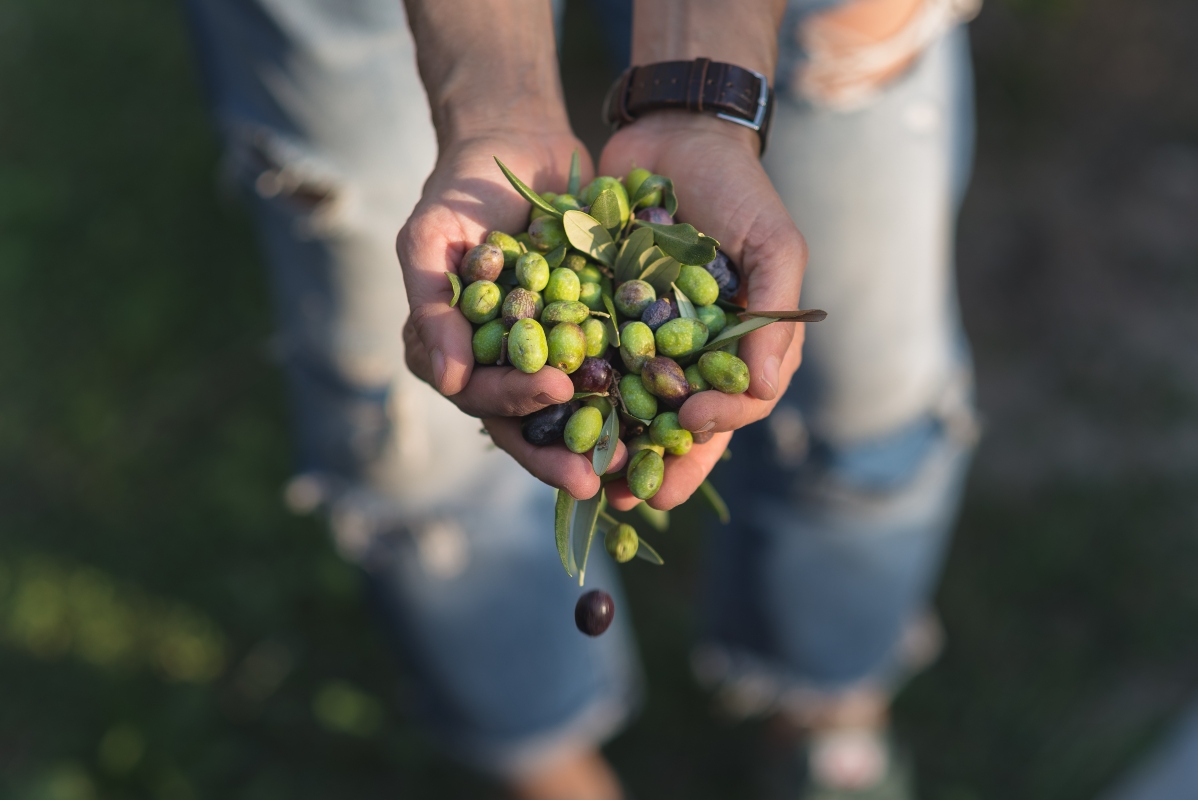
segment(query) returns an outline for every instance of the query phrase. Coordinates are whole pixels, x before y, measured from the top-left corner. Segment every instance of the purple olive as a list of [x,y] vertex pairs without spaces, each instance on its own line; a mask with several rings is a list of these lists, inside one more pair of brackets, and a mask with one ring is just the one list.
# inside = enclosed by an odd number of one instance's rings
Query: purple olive
[[566,425],[573,413],[578,410],[579,404],[573,400],[565,403],[546,407],[523,417],[522,430],[523,438],[531,444],[541,446],[552,444],[563,437]]
[[717,251],[716,258],[703,267],[715,279],[718,286],[720,298],[727,300],[733,299],[739,290],[740,278],[736,267],[731,261],[726,254],[721,251]]
[[668,298],[659,298],[652,303],[642,312],[641,319],[653,332],[670,320],[679,317],[678,307]]
[[673,359],[658,356],[647,359],[642,366],[641,380],[646,390],[670,407],[676,409],[680,407],[690,395],[690,387],[683,370]]
[[469,284],[480,280],[495,281],[503,270],[504,264],[504,252],[499,246],[489,243],[484,243],[468,250],[461,262],[459,273],[464,283]]
[[664,208],[658,207],[651,207],[642,209],[636,212],[636,218],[648,222],[658,224],[671,225],[675,224],[675,220]]
[[600,590],[593,590],[582,595],[577,602],[575,609],[575,620],[577,628],[584,634],[594,637],[603,634],[609,627],[614,617],[614,603],[610,595]]
[[536,294],[523,288],[518,287],[509,292],[502,305],[502,317],[504,325],[509,328],[521,319],[534,318],[538,315],[538,298]]
[[612,382],[613,376],[613,369],[611,364],[604,358],[588,357],[571,376],[576,392],[583,393],[595,392],[600,393],[607,392]]

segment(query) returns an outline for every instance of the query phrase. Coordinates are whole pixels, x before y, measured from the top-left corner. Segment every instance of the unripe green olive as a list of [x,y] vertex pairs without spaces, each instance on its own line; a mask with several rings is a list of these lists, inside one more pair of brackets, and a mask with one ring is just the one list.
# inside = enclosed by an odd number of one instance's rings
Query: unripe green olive
[[542,252],[548,252],[558,247],[568,244],[561,218],[550,215],[537,218],[530,224],[528,232],[534,248]]
[[621,332],[621,344],[620,351],[621,357],[627,369],[631,372],[639,375],[645,361],[656,354],[654,332],[642,322],[634,321],[625,326]]
[[719,286],[715,279],[701,266],[683,265],[675,285],[697,306],[707,306],[715,303],[719,296]]
[[548,358],[548,346],[543,327],[534,319],[521,319],[514,324],[508,334],[508,361],[520,371],[531,374],[540,370],[545,364]]
[[486,238],[485,242],[498,246],[504,254],[504,268],[509,269],[515,266],[517,260],[523,254],[524,250],[519,242],[513,236],[501,231],[491,231]]
[[619,385],[620,395],[629,414],[639,419],[646,420],[652,420],[656,415],[658,404],[657,398],[650,394],[644,386],[640,376],[634,374],[623,376],[620,380]]
[[665,412],[654,418],[649,431],[652,440],[663,447],[668,454],[680,456],[689,452],[693,443],[692,434],[680,426],[677,413],[673,412]]
[[714,388],[727,394],[739,394],[747,390],[750,380],[749,370],[745,362],[734,355],[720,350],[715,350],[703,354],[696,365],[703,378]]
[[639,320],[644,310],[656,300],[656,293],[652,285],[644,281],[637,280],[623,282],[616,291],[614,298],[614,303],[620,314],[627,318]]
[[697,319],[689,318],[677,318],[667,322],[656,330],[655,336],[656,350],[658,354],[674,358],[681,358],[696,352],[705,345],[708,339],[708,331],[705,325]]
[[627,470],[626,478],[630,492],[639,499],[646,500],[654,496],[661,487],[664,477],[664,462],[661,455],[651,449],[643,449],[630,459]]
[[547,335],[548,355],[548,364],[569,374],[577,370],[582,363],[586,356],[586,338],[580,326],[573,323],[561,323],[554,326]]
[[564,440],[568,449],[575,453],[583,453],[594,447],[600,437],[604,420],[599,410],[589,406],[584,406],[573,414],[567,423],[564,435]]
[[482,324],[490,321],[499,315],[502,298],[502,293],[496,284],[487,280],[478,280],[468,285],[463,292],[459,306],[466,317],[471,323]]
[[634,558],[639,546],[639,538],[634,528],[627,524],[622,523],[610,529],[605,536],[604,543],[606,551],[619,563],[625,563]]
[[591,264],[586,264],[579,269],[575,270],[579,278],[582,283],[591,283],[600,284],[604,277],[603,273],[596,267]]
[[598,283],[585,282],[581,284],[578,300],[592,310],[597,311],[604,311],[602,289]]
[[478,363],[495,365],[499,361],[502,350],[504,335],[506,331],[503,321],[499,319],[494,319],[478,328],[474,333],[472,339],[472,348],[475,359]]
[[684,372],[691,394],[708,390],[712,387],[705,378],[703,378],[697,364],[693,364],[684,370]]
[[543,324],[548,327],[563,322],[570,322],[580,325],[590,317],[590,310],[581,302],[560,301],[547,304],[539,317]]
[[568,194],[558,194],[551,203],[554,207],[563,212],[570,210],[581,210],[581,205],[577,199],[572,195]]
[[726,326],[726,316],[724,310],[717,306],[713,305],[700,306],[696,308],[696,312],[699,319],[708,328],[709,334],[709,340],[717,336]]
[[520,255],[515,264],[515,272],[518,283],[521,287],[530,291],[540,292],[545,289],[550,277],[550,269],[543,255],[534,251]]
[[588,357],[600,357],[606,352],[609,345],[608,329],[605,322],[595,317],[590,317],[581,324],[587,343],[586,353]]
[[577,273],[566,268],[560,267],[551,271],[548,283],[541,293],[546,303],[579,301],[580,283]]
[[653,450],[664,457],[665,452],[664,448],[654,443],[649,435],[646,433],[637,436],[627,442],[626,445],[630,457],[643,450],[648,449]]

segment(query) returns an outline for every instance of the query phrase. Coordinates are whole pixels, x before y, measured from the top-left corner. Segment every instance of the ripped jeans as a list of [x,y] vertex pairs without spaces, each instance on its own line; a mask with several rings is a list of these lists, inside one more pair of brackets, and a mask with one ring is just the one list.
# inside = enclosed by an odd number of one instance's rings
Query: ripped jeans
[[[571,611],[580,590],[564,573],[552,542],[552,490],[533,480],[479,434],[479,425],[404,369],[401,328],[409,310],[392,244],[435,160],[436,144],[401,4],[392,0],[187,0],[189,21],[230,172],[248,191],[269,270],[294,423],[298,476],[286,490],[294,507],[327,509],[338,550],[360,567],[410,677],[412,713],[451,756],[494,774],[517,774],[614,735],[636,709],[642,686],[627,608],[610,558],[595,558],[588,585],[610,589],[621,611],[607,635],[591,640],[575,631]],[[810,245],[804,304],[829,310],[828,321],[809,327],[803,367],[775,415],[734,437],[735,458],[714,476],[734,510],[733,524],[714,533],[696,672],[743,712],[765,712],[866,685],[891,686],[907,668],[903,635],[926,610],[957,508],[974,438],[969,355],[959,320],[951,267],[955,210],[969,170],[972,114],[967,47],[960,27],[931,44],[914,66],[864,106],[850,111],[819,110],[788,92],[781,77],[767,170]],[[796,49],[793,14],[781,39],[784,57]]]

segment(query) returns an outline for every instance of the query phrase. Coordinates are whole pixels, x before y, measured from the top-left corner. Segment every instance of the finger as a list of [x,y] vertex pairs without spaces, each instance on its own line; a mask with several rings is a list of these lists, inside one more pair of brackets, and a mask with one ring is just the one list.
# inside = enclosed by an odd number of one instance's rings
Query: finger
[[546,407],[571,401],[575,388],[569,377],[559,369],[546,367],[533,374],[526,374],[512,367],[480,366],[472,371],[469,381],[462,391],[450,398],[464,413],[478,417],[520,417]]
[[[779,390],[773,400],[766,401],[755,398],[748,392],[740,394],[724,394],[714,390],[701,392],[691,396],[679,411],[679,423],[683,427],[694,432],[719,431],[732,431],[762,419],[770,413],[786,391],[795,371],[801,362],[802,348],[802,332],[800,328],[792,338],[779,372]],[[772,327],[787,325],[791,323],[775,323]]]
[[651,507],[661,510],[669,510],[688,500],[707,477],[726,449],[733,435],[728,432],[715,435],[705,444],[693,446],[685,456],[668,456],[665,463],[664,479],[661,487],[655,495],[647,501]]
[[[567,491],[577,499],[585,499],[594,496],[600,489],[600,478],[594,473],[590,454],[581,455],[571,452],[561,443],[545,446],[532,445],[523,439],[519,420],[508,418],[486,418],[483,423],[497,445],[511,456],[534,476],[546,484]],[[613,472],[623,468],[628,459],[627,450],[622,441],[617,441],[616,452],[608,471]]]
[[621,479],[605,485],[605,495],[608,505],[618,511],[630,511],[643,501],[633,495],[629,489],[626,480]]
[[[806,243],[790,221],[786,219],[764,227],[768,232],[762,244],[755,233],[746,241],[743,256],[745,263],[751,265],[747,270],[747,308],[753,310],[772,311],[797,309],[806,261]],[[776,399],[782,392],[782,367],[799,327],[795,323],[775,322],[740,339],[739,356],[749,368],[750,377],[749,396],[767,401]]]

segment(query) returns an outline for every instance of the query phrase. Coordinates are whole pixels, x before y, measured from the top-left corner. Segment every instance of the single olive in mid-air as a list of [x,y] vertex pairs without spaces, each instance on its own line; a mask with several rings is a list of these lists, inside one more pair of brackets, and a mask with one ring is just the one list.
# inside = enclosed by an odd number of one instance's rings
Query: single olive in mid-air
[[581,595],[575,606],[575,620],[578,630],[589,636],[599,636],[608,629],[614,617],[614,603],[610,595],[600,590],[593,590]]

